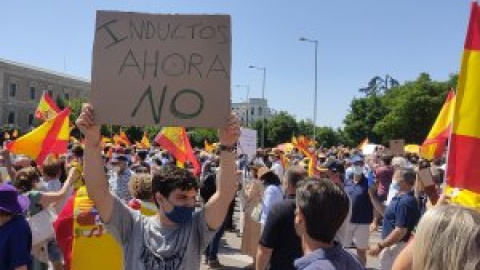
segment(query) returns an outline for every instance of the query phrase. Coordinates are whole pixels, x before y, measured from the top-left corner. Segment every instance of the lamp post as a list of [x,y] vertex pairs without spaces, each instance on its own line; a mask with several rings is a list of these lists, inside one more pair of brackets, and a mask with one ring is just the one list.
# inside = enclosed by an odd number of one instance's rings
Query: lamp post
[[[262,102],[265,101],[265,93],[266,75],[266,67],[259,67],[252,65],[250,65],[249,68],[253,68],[258,70],[262,70],[263,72],[262,94]],[[265,134],[265,118],[266,108],[263,108],[262,111],[262,127],[261,144],[261,148],[264,148]]]
[[315,47],[315,77],[314,96],[314,108],[313,123],[314,121],[313,136],[314,141],[316,144],[316,126],[317,120],[316,122],[317,116],[317,65],[318,45],[318,40],[308,39],[304,37],[300,37],[299,39],[300,41],[304,41],[314,43]]
[[236,85],[233,87],[241,88],[245,88],[247,90],[246,95],[246,125],[248,128],[249,124],[249,112],[250,114],[249,105],[249,98],[250,86],[248,85]]

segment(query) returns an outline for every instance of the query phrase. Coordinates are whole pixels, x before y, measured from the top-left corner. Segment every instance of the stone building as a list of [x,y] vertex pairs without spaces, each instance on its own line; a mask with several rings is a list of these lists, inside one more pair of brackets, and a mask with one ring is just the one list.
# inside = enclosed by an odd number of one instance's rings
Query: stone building
[[47,70],[40,68],[13,62],[8,60],[0,59],[0,127],[6,126],[19,129],[22,133],[26,132],[32,128],[34,124],[34,114],[43,92],[45,91],[51,96],[54,101],[61,99],[65,101],[72,99],[83,98],[87,98],[90,88],[90,82],[86,80],[57,72]]
[[231,105],[232,111],[236,113],[243,126],[249,127],[258,120],[260,120],[263,118],[263,114],[265,114],[265,119],[270,119],[275,113],[275,111],[269,108],[268,104],[266,99],[258,98],[250,98],[248,101],[240,103],[232,103]]

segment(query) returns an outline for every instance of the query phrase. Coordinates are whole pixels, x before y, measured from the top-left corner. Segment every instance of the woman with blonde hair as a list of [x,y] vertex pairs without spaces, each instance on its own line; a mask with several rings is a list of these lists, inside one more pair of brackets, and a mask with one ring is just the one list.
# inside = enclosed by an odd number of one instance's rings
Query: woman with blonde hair
[[404,270],[408,269],[419,270],[457,270],[461,269],[470,270],[475,270],[480,269],[480,214],[474,210],[457,205],[439,205],[426,212],[419,223],[413,240],[397,259],[392,269],[395,270]]

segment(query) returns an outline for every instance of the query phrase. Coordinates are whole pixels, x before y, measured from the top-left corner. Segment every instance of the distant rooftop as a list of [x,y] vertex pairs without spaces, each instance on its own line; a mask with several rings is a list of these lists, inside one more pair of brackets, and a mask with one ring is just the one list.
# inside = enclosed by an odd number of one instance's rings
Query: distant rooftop
[[46,69],[26,64],[20,63],[13,61],[0,58],[0,65],[3,63],[10,65],[16,66],[20,68],[29,69],[35,71],[46,73],[54,75],[65,78],[79,81],[85,83],[90,83],[90,81],[83,78],[74,76],[69,74],[59,72]]

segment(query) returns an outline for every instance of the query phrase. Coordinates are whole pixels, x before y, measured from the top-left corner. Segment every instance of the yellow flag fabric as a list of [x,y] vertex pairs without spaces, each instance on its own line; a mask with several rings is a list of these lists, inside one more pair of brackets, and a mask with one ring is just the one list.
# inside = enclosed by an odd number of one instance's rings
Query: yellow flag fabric
[[38,105],[35,113],[35,117],[44,121],[52,118],[56,116],[60,111],[60,110],[55,103],[51,98],[46,92],[43,92],[42,96]]
[[369,139],[367,138],[365,138],[359,145],[357,148],[361,150],[363,150],[364,147],[369,144]]
[[123,261],[122,248],[115,240],[112,235],[108,233],[100,220],[98,212],[95,208],[94,204],[88,196],[85,185],[77,191],[74,204],[74,237],[72,249],[72,255],[71,270],[87,270],[98,269],[119,270],[123,269]]
[[35,160],[38,165],[42,165],[44,161],[49,154],[62,154],[67,152],[67,147],[69,139],[69,117],[70,109],[66,107],[66,109],[53,118],[46,120],[43,124],[16,140],[7,144],[7,149],[11,152],[17,154],[23,154]]
[[143,148],[147,149],[151,147],[151,144],[149,140],[147,132],[144,132],[143,136],[140,143]]
[[446,142],[451,131],[451,125],[453,118],[455,106],[456,98],[454,91],[450,91],[444,104],[438,115],[436,120],[423,144],[420,149],[420,154],[424,159],[431,160],[435,158],[439,158],[443,154],[445,147]]
[[476,1],[472,2],[471,14],[464,49],[460,73],[458,80],[458,89],[452,128],[449,144],[447,171],[447,185],[453,189],[447,190],[447,194],[451,196],[452,200],[465,206],[474,208],[480,211],[480,167],[478,161],[478,156],[480,152],[480,70],[480,10]]
[[185,162],[190,161],[194,168],[194,174],[198,176],[200,175],[201,169],[200,165],[194,153],[189,140],[185,127],[164,127],[157,135],[153,140],[164,148],[176,158],[178,167],[183,166]]
[[215,151],[215,146],[214,144],[210,144],[206,139],[204,142],[204,147],[206,152],[211,153],[213,153],[214,149]]

